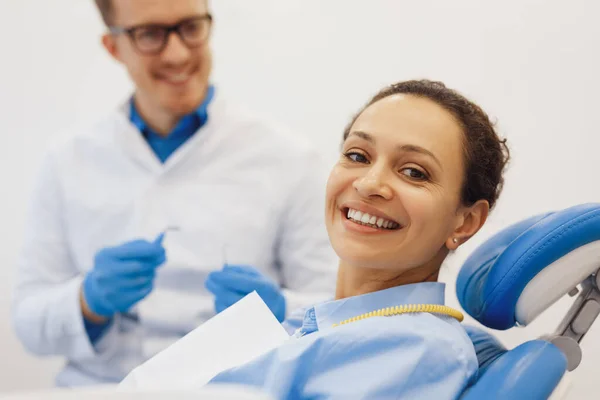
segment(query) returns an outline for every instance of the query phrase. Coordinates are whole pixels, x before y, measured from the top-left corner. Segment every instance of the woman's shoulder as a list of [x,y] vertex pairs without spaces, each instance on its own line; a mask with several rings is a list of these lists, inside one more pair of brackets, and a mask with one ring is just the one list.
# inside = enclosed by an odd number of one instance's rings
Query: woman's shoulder
[[473,346],[465,331],[458,321],[430,314],[422,314],[409,314],[391,317],[375,317],[334,327],[320,327],[319,331],[288,343],[287,353],[282,359],[294,359],[308,360],[315,373],[324,373],[331,370],[344,371],[347,376],[361,376],[369,371],[386,371],[378,378],[369,375],[369,381],[376,381],[377,387],[389,385],[390,393],[430,393],[419,398],[440,398],[430,392],[433,379],[444,394],[461,392],[477,375],[478,363]]
[[454,318],[426,313],[419,313],[385,317],[374,317],[340,326],[328,328],[322,331],[322,335],[344,347],[344,345],[372,347],[376,346],[387,347],[388,349],[419,346],[427,353],[434,354],[438,357],[458,358],[476,369],[477,359],[473,344],[462,325]]

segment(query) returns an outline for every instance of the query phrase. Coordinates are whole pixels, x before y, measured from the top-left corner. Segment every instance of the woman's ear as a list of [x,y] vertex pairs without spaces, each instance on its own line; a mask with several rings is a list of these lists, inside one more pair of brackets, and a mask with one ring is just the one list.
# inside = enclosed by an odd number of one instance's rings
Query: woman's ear
[[464,243],[477,233],[485,223],[488,217],[490,208],[487,200],[480,200],[471,206],[462,208],[459,212],[462,217],[462,223],[452,234],[446,241],[446,247],[450,250],[456,250],[460,245]]

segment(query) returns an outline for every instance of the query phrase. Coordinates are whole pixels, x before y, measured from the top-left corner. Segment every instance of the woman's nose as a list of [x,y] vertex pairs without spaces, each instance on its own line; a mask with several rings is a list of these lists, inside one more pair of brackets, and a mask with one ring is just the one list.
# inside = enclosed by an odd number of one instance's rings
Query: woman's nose
[[367,198],[372,197],[380,197],[387,200],[391,199],[393,196],[393,191],[386,181],[387,177],[385,172],[373,166],[365,175],[358,178],[354,181],[353,186],[360,196]]

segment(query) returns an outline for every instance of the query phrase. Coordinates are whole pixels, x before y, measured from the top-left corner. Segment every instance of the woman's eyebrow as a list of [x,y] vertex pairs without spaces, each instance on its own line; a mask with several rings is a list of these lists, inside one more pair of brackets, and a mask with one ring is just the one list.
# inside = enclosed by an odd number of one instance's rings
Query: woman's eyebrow
[[[430,151],[418,145],[404,144],[396,147],[397,151],[402,152],[409,152],[422,154],[430,157],[437,163],[440,168],[442,167],[440,162],[436,156]],[[376,144],[376,140],[374,136],[366,132],[362,131],[351,131],[347,137],[355,136],[360,138],[372,144]]]
[[409,152],[422,154],[428,156],[434,160],[438,165],[441,169],[442,168],[441,164],[437,157],[430,151],[422,147],[415,145],[406,144],[404,145],[400,145],[396,147],[397,150],[403,152]]
[[371,144],[375,144],[375,138],[371,135],[370,134],[363,131],[351,131],[348,137],[355,136],[356,136],[362,139],[371,143]]

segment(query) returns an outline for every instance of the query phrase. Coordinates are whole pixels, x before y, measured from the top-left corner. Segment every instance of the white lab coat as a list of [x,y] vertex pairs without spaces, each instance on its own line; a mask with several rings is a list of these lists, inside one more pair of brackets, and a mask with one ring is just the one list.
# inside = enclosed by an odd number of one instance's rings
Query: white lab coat
[[[209,121],[162,165],[140,133],[130,122],[126,108],[117,110],[90,130],[78,132],[52,149],[44,161],[32,198],[24,244],[18,260],[18,276],[12,312],[16,332],[27,349],[38,355],[64,355],[69,362],[56,380],[59,385],[93,384],[119,381],[133,368],[213,315],[213,297],[204,287],[204,279],[210,271],[221,268],[224,263],[254,266],[282,284],[289,311],[332,297],[337,264],[323,225],[323,208],[326,173],[321,158],[301,138],[272,125],[227,102],[217,94],[209,106]],[[85,273],[92,267],[95,253],[102,248],[138,238],[153,240],[166,226],[178,226],[180,231],[167,233],[165,243],[168,261],[159,270],[153,293],[135,307],[140,323],[118,314],[108,332],[93,346],[88,342],[79,305],[80,286]]]

